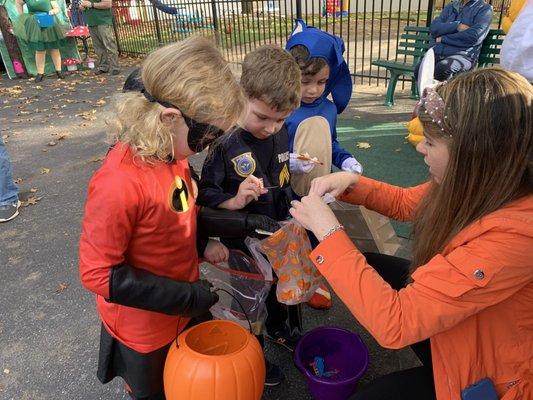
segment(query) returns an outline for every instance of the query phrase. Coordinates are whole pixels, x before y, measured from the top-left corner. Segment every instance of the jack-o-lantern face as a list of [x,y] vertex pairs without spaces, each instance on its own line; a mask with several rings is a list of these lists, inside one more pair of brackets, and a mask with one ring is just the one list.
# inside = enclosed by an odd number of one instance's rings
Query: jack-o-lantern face
[[177,176],[176,176],[170,190],[169,195],[169,201],[170,207],[174,212],[181,213],[186,212],[190,209],[189,202],[189,191],[186,184],[185,180]]

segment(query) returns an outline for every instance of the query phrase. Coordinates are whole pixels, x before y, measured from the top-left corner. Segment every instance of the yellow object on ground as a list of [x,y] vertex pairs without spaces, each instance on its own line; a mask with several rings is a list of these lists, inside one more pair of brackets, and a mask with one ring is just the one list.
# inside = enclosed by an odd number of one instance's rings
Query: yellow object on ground
[[526,0],[511,0],[507,13],[504,17],[502,21],[502,28],[507,35],[511,26],[525,4]]
[[416,146],[423,138],[423,128],[421,123],[418,117],[416,117],[407,123],[407,128],[409,133],[407,137],[405,138],[414,146]]

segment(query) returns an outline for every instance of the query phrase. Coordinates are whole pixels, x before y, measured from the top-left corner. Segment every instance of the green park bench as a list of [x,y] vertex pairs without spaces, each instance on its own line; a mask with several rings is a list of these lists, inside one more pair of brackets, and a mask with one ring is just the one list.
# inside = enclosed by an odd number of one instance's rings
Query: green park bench
[[[372,65],[385,68],[390,72],[390,80],[388,84],[386,96],[385,105],[390,107],[394,105],[394,94],[397,82],[401,75],[411,77],[411,98],[418,98],[419,96],[417,85],[414,78],[414,71],[415,67],[420,61],[426,52],[431,47],[430,42],[431,38],[429,27],[406,26],[403,33],[400,37],[396,51],[397,56],[403,56],[404,61],[398,60],[385,60],[379,59],[372,62]],[[504,32],[499,29],[491,29],[483,42],[478,62],[478,67],[484,67],[499,63],[499,56],[501,45],[503,41]]]

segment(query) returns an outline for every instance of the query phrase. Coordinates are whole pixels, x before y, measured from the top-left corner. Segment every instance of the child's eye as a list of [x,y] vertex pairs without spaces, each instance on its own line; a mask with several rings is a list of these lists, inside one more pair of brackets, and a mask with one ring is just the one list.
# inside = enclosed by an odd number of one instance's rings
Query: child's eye
[[319,82],[320,85],[325,85],[327,82],[327,80],[322,80],[320,81]]
[[267,118],[267,117],[262,116],[258,116],[259,119],[263,121],[268,119]]

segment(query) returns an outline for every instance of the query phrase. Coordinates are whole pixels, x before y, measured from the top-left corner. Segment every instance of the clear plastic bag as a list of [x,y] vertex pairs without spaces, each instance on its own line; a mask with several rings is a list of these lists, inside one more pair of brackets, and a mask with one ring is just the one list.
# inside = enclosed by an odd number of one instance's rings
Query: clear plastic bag
[[262,334],[267,314],[265,302],[272,284],[272,271],[261,269],[254,260],[238,250],[230,250],[228,262],[213,264],[203,261],[199,267],[202,278],[207,279],[216,289],[224,289],[217,292],[219,300],[210,310],[215,319],[231,320],[238,323],[247,329],[249,328],[248,320],[252,326],[252,331],[256,334]]
[[258,265],[269,266],[273,269],[278,277],[276,295],[279,302],[288,305],[293,305],[308,301],[322,282],[323,278],[310,259],[311,245],[305,229],[295,220],[291,220],[269,237],[261,241],[251,239],[247,239],[246,243]]

